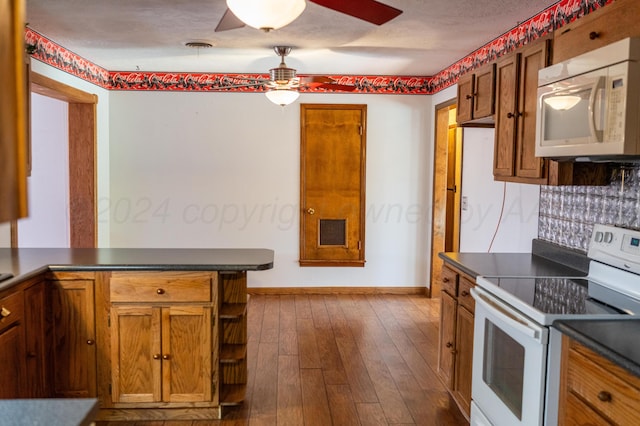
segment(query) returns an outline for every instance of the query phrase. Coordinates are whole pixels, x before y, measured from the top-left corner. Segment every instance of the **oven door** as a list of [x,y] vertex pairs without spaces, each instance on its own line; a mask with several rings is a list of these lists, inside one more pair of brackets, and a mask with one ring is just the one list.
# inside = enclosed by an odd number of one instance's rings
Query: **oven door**
[[[475,405],[494,426],[542,425],[543,421],[548,328],[540,325],[523,315],[482,289],[477,287],[471,291],[476,303],[474,326],[474,343],[472,381],[472,399]],[[482,424],[475,421],[472,414],[471,425]]]

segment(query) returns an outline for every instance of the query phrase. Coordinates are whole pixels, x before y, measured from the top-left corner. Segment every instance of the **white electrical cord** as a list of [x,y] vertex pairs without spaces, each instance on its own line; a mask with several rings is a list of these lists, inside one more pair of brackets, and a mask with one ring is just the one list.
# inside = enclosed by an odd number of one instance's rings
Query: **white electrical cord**
[[497,234],[499,230],[504,210],[506,198],[506,182],[503,182],[503,192],[502,203],[498,220],[494,233],[489,246],[486,252],[490,252]]

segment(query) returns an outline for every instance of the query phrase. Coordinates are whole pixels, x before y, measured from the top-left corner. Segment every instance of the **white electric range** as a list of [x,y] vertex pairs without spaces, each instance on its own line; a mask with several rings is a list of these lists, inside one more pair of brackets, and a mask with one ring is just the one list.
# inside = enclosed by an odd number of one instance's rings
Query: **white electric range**
[[640,232],[611,226],[595,225],[587,254],[590,259],[588,276],[584,277],[477,277],[477,287],[471,291],[476,303],[474,330],[471,425],[502,426],[532,425],[539,426],[557,426],[557,413],[561,342],[561,334],[550,326],[557,319],[631,318],[640,314]]

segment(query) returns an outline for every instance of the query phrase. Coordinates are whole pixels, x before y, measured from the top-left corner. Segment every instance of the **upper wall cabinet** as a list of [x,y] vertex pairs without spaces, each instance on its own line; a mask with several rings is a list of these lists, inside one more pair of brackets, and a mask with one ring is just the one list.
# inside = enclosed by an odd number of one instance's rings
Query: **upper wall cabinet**
[[560,28],[554,33],[554,39],[552,60],[554,64],[592,50],[609,44],[627,37],[635,37],[640,36],[640,2],[636,0],[617,0],[611,4],[595,11]]
[[458,100],[456,122],[461,126],[493,127],[494,120],[495,90],[495,64],[491,63],[483,66],[471,72],[464,75],[459,79],[457,97]]
[[548,65],[550,40],[543,38],[501,58],[496,65],[495,141],[494,152],[494,179],[499,180],[542,184],[546,182],[544,159],[535,156],[535,136],[536,102],[538,70]]
[[26,56],[24,42],[26,0],[0,0],[0,69],[0,91],[2,95],[0,101],[0,223],[27,216],[27,129],[28,94],[26,67]]

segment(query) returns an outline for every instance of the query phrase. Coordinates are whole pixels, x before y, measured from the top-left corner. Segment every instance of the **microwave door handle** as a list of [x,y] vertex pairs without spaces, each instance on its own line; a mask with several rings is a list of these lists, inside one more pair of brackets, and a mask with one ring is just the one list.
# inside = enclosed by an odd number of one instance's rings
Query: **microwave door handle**
[[[591,92],[589,102],[589,113],[590,117],[589,124],[591,133],[598,142],[602,142],[602,137],[603,131],[601,130],[603,123],[603,119],[602,115],[604,111],[602,106],[605,76],[599,76]],[[599,123],[595,123],[597,119]],[[599,125],[600,129],[597,129]]]
[[520,318],[514,313],[507,308],[491,300],[486,296],[472,287],[470,291],[477,304],[481,305],[484,309],[489,311],[503,322],[509,327],[518,331],[526,336],[536,340],[542,340],[542,333],[539,327],[534,328],[525,322],[525,320]]

